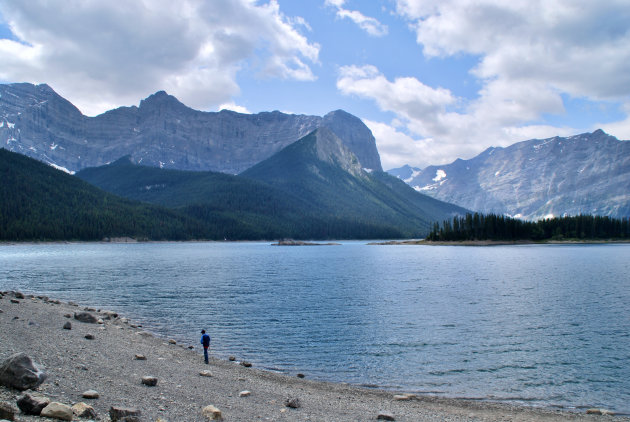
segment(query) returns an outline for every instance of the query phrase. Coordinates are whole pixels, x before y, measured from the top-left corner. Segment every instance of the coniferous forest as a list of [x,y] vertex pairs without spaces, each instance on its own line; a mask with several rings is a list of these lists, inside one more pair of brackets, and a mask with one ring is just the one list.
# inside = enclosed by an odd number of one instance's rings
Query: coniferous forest
[[451,220],[444,221],[441,225],[436,223],[426,239],[432,241],[467,241],[484,240],[507,241],[586,240],[599,240],[630,239],[630,222],[628,218],[619,219],[603,216],[582,215],[545,219],[534,221],[525,221],[500,215],[491,214],[485,215],[479,213],[469,214],[463,217],[456,217]]

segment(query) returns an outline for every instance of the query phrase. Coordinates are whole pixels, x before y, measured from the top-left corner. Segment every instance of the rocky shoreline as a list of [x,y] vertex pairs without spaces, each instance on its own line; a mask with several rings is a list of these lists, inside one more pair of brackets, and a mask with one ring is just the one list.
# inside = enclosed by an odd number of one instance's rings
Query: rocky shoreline
[[[209,365],[204,364],[199,345],[190,346],[154,336],[132,322],[112,312],[81,307],[40,296],[25,295],[18,292],[2,292],[0,296],[0,365],[16,354],[25,354],[44,369],[46,377],[39,386],[24,391],[0,384],[0,420],[31,421],[60,420],[40,416],[28,415],[18,408],[18,401],[44,399],[59,405],[67,421],[69,408],[71,420],[184,421],[368,421],[375,420],[420,421],[596,421],[604,420],[630,421],[630,417],[615,417],[597,409],[590,409],[591,414],[545,409],[539,409],[485,402],[447,399],[360,388],[344,384],[326,383],[259,370],[236,358],[229,360],[211,359]],[[0,368],[0,381],[4,378]]]

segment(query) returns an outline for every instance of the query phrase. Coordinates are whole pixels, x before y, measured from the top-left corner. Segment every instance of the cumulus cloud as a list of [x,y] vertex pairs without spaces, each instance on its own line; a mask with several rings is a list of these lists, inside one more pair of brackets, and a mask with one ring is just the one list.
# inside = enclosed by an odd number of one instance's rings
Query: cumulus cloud
[[306,26],[303,19],[285,17],[275,0],[259,5],[254,0],[186,0],[175,2],[166,0],[110,2],[91,0],[34,0],[26,2],[0,2],[0,12],[17,40],[0,40],[0,55],[4,58],[0,70],[0,79],[10,81],[46,82],[88,114],[92,115],[121,104],[135,104],[141,98],[162,88],[193,108],[214,109],[240,92],[235,75],[245,66],[256,68],[260,76],[302,80],[315,80],[310,65],[318,63],[319,45],[308,40],[297,28]]
[[233,102],[228,102],[230,103],[225,103],[220,105],[218,108],[219,111],[224,110],[228,110],[233,111],[244,114],[251,114],[251,111],[246,108],[246,107],[238,105]]
[[[388,81],[374,66],[346,67],[340,69],[337,86],[342,93],[372,99],[383,110],[393,112],[405,126],[371,124],[382,138],[376,142],[385,145],[389,142],[401,144],[405,136],[413,140],[413,152],[424,142],[427,153],[407,163],[416,164],[428,163],[423,157],[432,157],[434,163],[451,161],[457,157],[469,158],[490,146],[505,146],[520,140],[576,133],[576,129],[544,124],[544,115],[561,115],[565,112],[563,97],[623,104],[630,116],[630,11],[625,1],[594,2],[587,0],[530,1],[520,0],[501,2],[494,0],[396,0],[397,12],[407,20],[425,56],[429,58],[442,58],[464,54],[478,57],[478,64],[469,72],[479,80],[481,87],[476,98],[457,98],[447,89],[427,86],[416,77],[398,77]],[[600,125],[621,139],[630,139],[630,117],[623,121]]]
[[[480,98],[474,101],[456,97],[447,89],[430,87],[413,77],[400,77],[390,81],[375,66],[348,66],[340,68],[336,87],[345,95],[353,95],[375,101],[381,110],[393,113],[398,117],[390,124],[371,122],[369,126],[373,131],[380,151],[384,148],[386,158],[394,167],[404,164],[422,165],[447,163],[457,158],[470,158],[490,146],[506,146],[516,141],[538,137],[552,136],[572,133],[570,129],[541,125],[524,125],[520,124],[538,116],[542,109],[547,112],[561,111],[563,107],[559,94],[550,95],[544,90],[529,92],[530,86],[503,86],[501,81],[494,81],[485,87]],[[513,101],[518,97],[524,97],[520,102]],[[397,147],[402,153],[395,153]]]
[[345,0],[326,0],[324,4],[336,8],[336,16],[341,19],[348,18],[371,36],[380,37],[388,34],[388,27],[375,18],[366,16],[360,12],[355,10],[349,10],[344,8]]

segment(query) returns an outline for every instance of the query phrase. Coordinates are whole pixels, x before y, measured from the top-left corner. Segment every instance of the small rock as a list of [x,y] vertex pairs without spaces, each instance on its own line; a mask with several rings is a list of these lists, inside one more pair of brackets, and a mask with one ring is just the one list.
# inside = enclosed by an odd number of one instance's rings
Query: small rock
[[73,412],[71,407],[65,404],[57,402],[51,402],[41,411],[40,416],[69,421],[72,421],[73,417]]
[[17,353],[6,359],[0,366],[0,385],[17,389],[22,391],[34,388],[42,384],[47,377],[44,368],[33,362],[31,358],[24,353]]
[[586,414],[601,415],[606,415],[613,416],[616,414],[615,413],[606,409],[594,408],[589,408],[591,409],[587,409]]
[[10,302],[15,304],[19,304],[20,302],[19,300],[15,299],[10,299]]
[[14,296],[15,296],[16,299],[25,299],[25,297],[23,293],[19,292],[15,292]]
[[222,414],[220,410],[214,406],[212,405],[207,405],[209,406],[205,406],[202,410],[202,415],[208,419],[209,420],[222,420]]
[[17,405],[22,412],[29,415],[40,415],[41,411],[52,401],[45,397],[38,395],[30,393],[25,393],[19,397],[17,401]]
[[194,349],[194,346],[190,345],[189,344],[188,349],[192,349],[190,350]]
[[407,401],[415,398],[416,396],[413,394],[397,394],[399,395],[394,395],[393,399],[396,401]]
[[137,409],[112,406],[109,411],[109,415],[112,422],[120,421],[133,422],[140,422],[141,411]]
[[296,409],[301,407],[300,401],[299,398],[294,397],[290,397],[285,400],[285,406],[287,407]]
[[305,375],[301,373],[298,373],[297,376],[299,378],[305,378]]
[[0,400],[0,419],[8,420],[10,421],[14,421],[15,419],[15,415],[18,411],[12,404],[5,402],[1,402]]
[[114,319],[118,317],[118,313],[111,311],[104,311],[103,314],[105,315],[105,319]]
[[71,330],[72,326],[72,325],[69,321],[67,322],[63,325],[63,329],[70,330]]
[[88,399],[97,399],[99,398],[99,394],[97,391],[93,390],[88,390],[82,393],[82,397]]
[[78,304],[76,302],[70,301],[69,300],[68,305],[75,307],[78,307]]
[[89,333],[85,335],[85,339],[92,340],[96,339],[94,338],[96,337],[92,334]]
[[236,357],[234,356],[229,356],[229,361],[235,361],[236,359]]
[[72,318],[72,314],[66,313],[68,314],[64,314],[64,317],[67,318]]
[[212,377],[212,375],[211,371],[207,370],[203,370],[198,374],[201,376],[208,377]]
[[242,361],[240,364],[243,366],[247,368],[252,367],[252,363],[251,363],[247,361]]
[[75,319],[81,322],[90,323],[97,323],[97,318],[93,315],[88,312],[75,312],[74,315],[74,319]]
[[249,397],[251,394],[251,392],[247,390],[243,391],[242,390],[239,394],[239,397]]
[[377,417],[377,421],[378,420],[395,421],[395,418],[391,413],[380,411]]
[[147,359],[146,356],[145,356],[141,354],[136,354],[134,357],[135,360],[145,360]]
[[169,338],[168,343],[171,344],[175,345],[176,343],[176,341],[172,339],[170,339]]
[[98,319],[97,322],[97,324],[102,324],[100,325],[104,324],[104,320],[102,319]]
[[97,418],[97,413],[93,407],[83,402],[80,402],[73,405],[71,409],[76,416],[80,418],[93,419]]
[[142,384],[149,386],[156,386],[158,382],[158,380],[156,377],[148,376],[143,376],[142,379]]

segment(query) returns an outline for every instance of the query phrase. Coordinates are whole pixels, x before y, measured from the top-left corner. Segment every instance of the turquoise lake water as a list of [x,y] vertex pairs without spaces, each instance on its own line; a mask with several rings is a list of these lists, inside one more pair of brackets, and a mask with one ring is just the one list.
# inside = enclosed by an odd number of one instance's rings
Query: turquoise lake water
[[303,372],[309,378],[441,396],[513,402],[527,405],[581,410],[587,407],[601,407],[630,414],[630,245],[534,245],[475,247],[443,246],[374,246],[359,242],[343,242],[338,246],[277,247],[266,243],[205,243],[67,244],[0,245],[0,290],[20,290],[121,312],[162,336],[197,346],[201,327],[212,335],[212,354],[224,358],[231,355],[252,362],[258,367],[294,374]]

